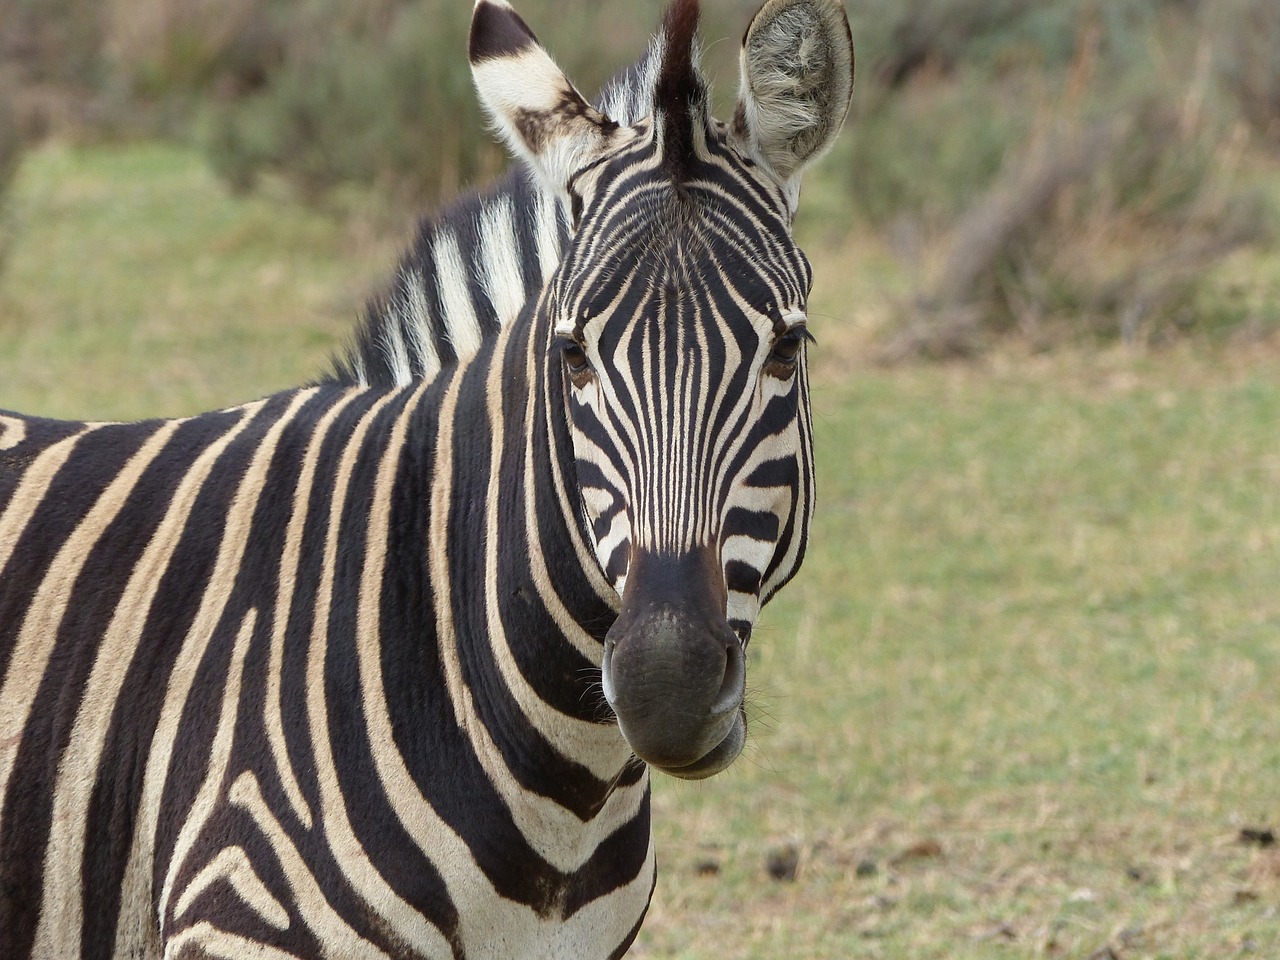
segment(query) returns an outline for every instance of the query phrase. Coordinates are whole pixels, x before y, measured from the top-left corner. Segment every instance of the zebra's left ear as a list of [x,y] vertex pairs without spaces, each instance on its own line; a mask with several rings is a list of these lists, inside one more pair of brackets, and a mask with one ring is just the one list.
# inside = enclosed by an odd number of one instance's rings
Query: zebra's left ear
[[841,0],[768,0],[755,15],[745,34],[740,58],[741,78],[740,98],[734,118],[733,133],[748,154],[765,163],[787,186],[797,186],[802,170],[828,149],[840,131],[848,111],[853,87],[854,53],[847,17]]
[[474,81],[482,103],[514,156],[529,162],[549,189],[562,192],[574,174],[606,149],[618,126],[585,100],[541,46],[530,29],[505,0],[476,0],[471,26],[469,55]]

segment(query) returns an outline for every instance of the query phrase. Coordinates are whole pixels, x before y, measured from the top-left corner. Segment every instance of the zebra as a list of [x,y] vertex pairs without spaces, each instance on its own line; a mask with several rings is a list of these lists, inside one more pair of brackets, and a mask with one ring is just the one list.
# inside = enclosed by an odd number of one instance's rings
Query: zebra
[[197,417],[122,424],[65,422],[0,413],[0,956],[8,958],[382,958],[621,957],[636,938],[657,878],[649,806],[650,771],[696,780],[728,768],[745,744],[745,650],[758,610],[800,567],[813,504],[812,438],[806,369],[808,265],[790,234],[802,171],[828,148],[843,125],[852,89],[853,47],[840,0],[766,0],[743,39],[741,97],[731,122],[713,121],[696,55],[697,0],[675,0],[637,77],[648,110],[624,124],[584,101],[505,0],[476,0],[468,52],[478,92],[498,131],[565,212],[554,267],[518,314],[460,345],[453,315],[418,331],[419,346],[437,346],[439,369],[404,369],[376,335],[358,339],[344,372],[312,385]]

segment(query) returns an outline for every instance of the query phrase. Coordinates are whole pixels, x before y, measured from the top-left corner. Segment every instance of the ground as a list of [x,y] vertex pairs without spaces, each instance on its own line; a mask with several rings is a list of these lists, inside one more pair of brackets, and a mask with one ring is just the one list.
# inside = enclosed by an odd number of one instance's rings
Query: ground
[[[975,364],[878,367],[862,358],[880,313],[867,274],[891,266],[873,242],[821,243],[810,244],[817,271],[813,392],[820,474],[818,517],[804,571],[766,612],[750,649],[751,747],[734,769],[701,785],[658,779],[654,810],[661,875],[654,906],[633,955],[648,958],[1191,958],[1280,957],[1280,561],[1280,351],[1265,343],[1191,342],[1154,352],[1078,347],[1036,357],[1011,346]],[[31,156],[7,219],[13,240],[0,285],[0,406],[82,419],[183,414],[247,399],[312,378],[351,328],[364,295],[390,274],[397,237],[304,210],[282,194],[230,197],[190,152],[145,145],[84,150],[52,147]]]

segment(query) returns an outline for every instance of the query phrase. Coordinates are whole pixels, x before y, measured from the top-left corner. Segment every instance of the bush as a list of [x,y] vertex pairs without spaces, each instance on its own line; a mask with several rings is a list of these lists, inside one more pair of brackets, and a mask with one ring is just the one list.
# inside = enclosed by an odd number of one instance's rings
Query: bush
[[203,138],[215,168],[234,185],[248,188],[262,171],[280,172],[313,197],[346,182],[380,183],[385,190],[421,198],[456,189],[457,185],[497,162],[474,101],[462,42],[469,11],[462,3],[431,8],[418,4],[388,11],[385,21],[342,32],[328,2],[308,4],[308,17],[294,18],[278,64],[264,64],[261,87],[241,97],[227,97],[209,109]]
[[104,31],[102,3],[91,0],[0,0],[0,63],[18,67],[24,82],[57,85],[88,90],[102,82],[104,75],[101,54]]
[[1206,13],[1204,27],[1206,36],[1214,37],[1219,71],[1255,129],[1274,144],[1280,144],[1280,14],[1280,5],[1272,0],[1223,0]]
[[1237,194],[1231,176],[1238,159],[1238,103],[1214,66],[1213,47],[1194,3],[1039,4],[1004,1],[1005,22],[957,13],[973,5],[967,0],[940,0],[910,8],[889,38],[911,38],[907,48],[882,50],[871,96],[844,161],[855,209],[877,226],[894,225],[923,240],[913,250],[937,251],[935,259],[916,265],[921,287],[903,304],[886,356],[952,356],[981,350],[996,337],[1015,331],[1041,346],[1086,335],[1151,343],[1195,325],[1200,289],[1212,267],[1231,251],[1260,239],[1268,228],[1258,206]]

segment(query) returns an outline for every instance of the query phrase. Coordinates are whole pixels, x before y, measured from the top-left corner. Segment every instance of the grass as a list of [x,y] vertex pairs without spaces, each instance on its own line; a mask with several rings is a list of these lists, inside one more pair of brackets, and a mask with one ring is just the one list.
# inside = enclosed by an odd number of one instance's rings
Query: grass
[[393,247],[368,244],[321,216],[278,198],[231,198],[197,155],[169,146],[147,145],[122,148],[46,148],[24,165],[14,186],[9,226],[13,245],[0,284],[0,408],[10,406],[68,418],[102,419],[191,414],[301,383],[320,371],[333,348],[353,325],[366,291],[389,272]]
[[[814,388],[821,485],[819,518],[803,574],[766,613],[750,651],[754,738],[744,762],[704,784],[655,783],[655,824],[662,876],[635,956],[646,958],[1153,958],[1280,957],[1280,856],[1240,841],[1242,828],[1280,827],[1280,361],[1274,349],[1178,348],[1150,355],[1074,350],[1034,358],[1007,351],[978,366],[876,368],[856,361],[857,330],[876,325],[875,278],[889,260],[872,242],[813,251],[826,299]],[[0,288],[0,406],[90,417],[180,413],[245,398],[311,377],[348,328],[364,292],[384,277],[392,251],[279,200],[227,198],[190,154],[155,147],[40,152],[22,173],[17,198],[21,229]]]
[[[1015,362],[994,370],[925,367],[872,372],[818,389],[821,517],[805,572],[768,614],[753,651],[753,678],[767,709],[751,763],[703,786],[659,785],[656,821],[667,868],[641,957],[877,957],[1100,956],[1189,958],[1280,955],[1280,863],[1235,842],[1242,825],[1275,823],[1280,741],[1275,681],[1280,671],[1280,460],[1273,437],[1280,415],[1275,356],[1241,367],[1186,352],[1147,358],[1094,354]],[[788,845],[799,853],[795,882],[770,880],[765,863]]]

